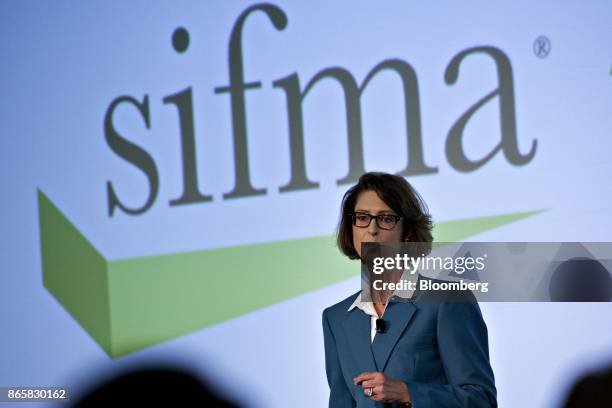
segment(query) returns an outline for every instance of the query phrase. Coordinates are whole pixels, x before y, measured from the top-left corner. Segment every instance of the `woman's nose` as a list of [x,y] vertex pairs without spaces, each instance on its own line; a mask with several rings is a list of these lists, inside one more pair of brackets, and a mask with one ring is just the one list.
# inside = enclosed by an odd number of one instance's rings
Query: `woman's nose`
[[368,232],[372,235],[377,235],[379,231],[379,230],[376,218],[372,218],[369,226],[368,227]]

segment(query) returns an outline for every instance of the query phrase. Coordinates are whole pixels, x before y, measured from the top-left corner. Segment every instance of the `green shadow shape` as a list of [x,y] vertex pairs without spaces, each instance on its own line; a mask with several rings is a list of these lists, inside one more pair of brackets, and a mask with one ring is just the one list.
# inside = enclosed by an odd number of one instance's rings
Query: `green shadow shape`
[[[48,290],[110,357],[115,358],[228,320],[358,275],[361,270],[357,264],[340,255],[332,235],[267,243],[118,260],[107,260],[61,212],[42,191],[38,190],[38,199],[43,279],[44,285]],[[531,211],[518,213],[437,223],[434,229],[435,240],[445,242],[461,240],[485,231],[537,214],[542,211]]]

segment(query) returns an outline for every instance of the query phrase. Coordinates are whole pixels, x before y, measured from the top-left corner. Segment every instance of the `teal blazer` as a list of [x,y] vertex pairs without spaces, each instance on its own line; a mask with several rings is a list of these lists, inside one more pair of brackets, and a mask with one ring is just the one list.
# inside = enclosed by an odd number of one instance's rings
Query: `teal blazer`
[[387,404],[376,402],[364,395],[362,386],[354,385],[352,379],[362,372],[381,371],[386,375],[406,383],[415,408],[497,407],[493,370],[489,363],[487,329],[477,302],[436,301],[424,300],[390,302],[384,314],[386,333],[378,333],[371,343],[371,318],[358,308],[347,311],[359,292],[323,311],[323,326],[327,380],[330,387],[329,408],[401,407],[399,403]]

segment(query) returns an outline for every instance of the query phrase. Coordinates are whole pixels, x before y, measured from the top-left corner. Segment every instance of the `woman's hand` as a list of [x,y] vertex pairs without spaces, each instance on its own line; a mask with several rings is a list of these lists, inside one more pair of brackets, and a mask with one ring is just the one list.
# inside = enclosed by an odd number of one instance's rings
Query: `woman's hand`
[[363,389],[364,395],[369,396],[373,401],[388,402],[392,402],[397,401],[405,404],[411,401],[410,395],[407,387],[405,383],[401,381],[393,379],[385,375],[381,372],[363,372],[353,379],[355,385],[361,385]]

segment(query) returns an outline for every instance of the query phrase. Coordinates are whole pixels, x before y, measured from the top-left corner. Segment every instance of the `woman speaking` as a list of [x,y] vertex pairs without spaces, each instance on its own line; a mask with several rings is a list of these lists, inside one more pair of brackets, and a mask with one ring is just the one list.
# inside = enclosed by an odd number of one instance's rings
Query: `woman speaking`
[[[473,301],[458,302],[425,300],[415,295],[409,302],[363,301],[359,292],[323,311],[323,326],[327,377],[330,388],[329,408],[364,407],[493,407],[497,406],[493,372],[489,363],[487,329],[477,303]],[[424,203],[418,194],[403,177],[382,173],[366,173],[359,179],[358,183],[347,191],[343,198],[337,240],[341,252],[351,259],[359,259],[361,255],[361,244],[365,242],[394,243],[405,241],[431,243],[432,222]]]

